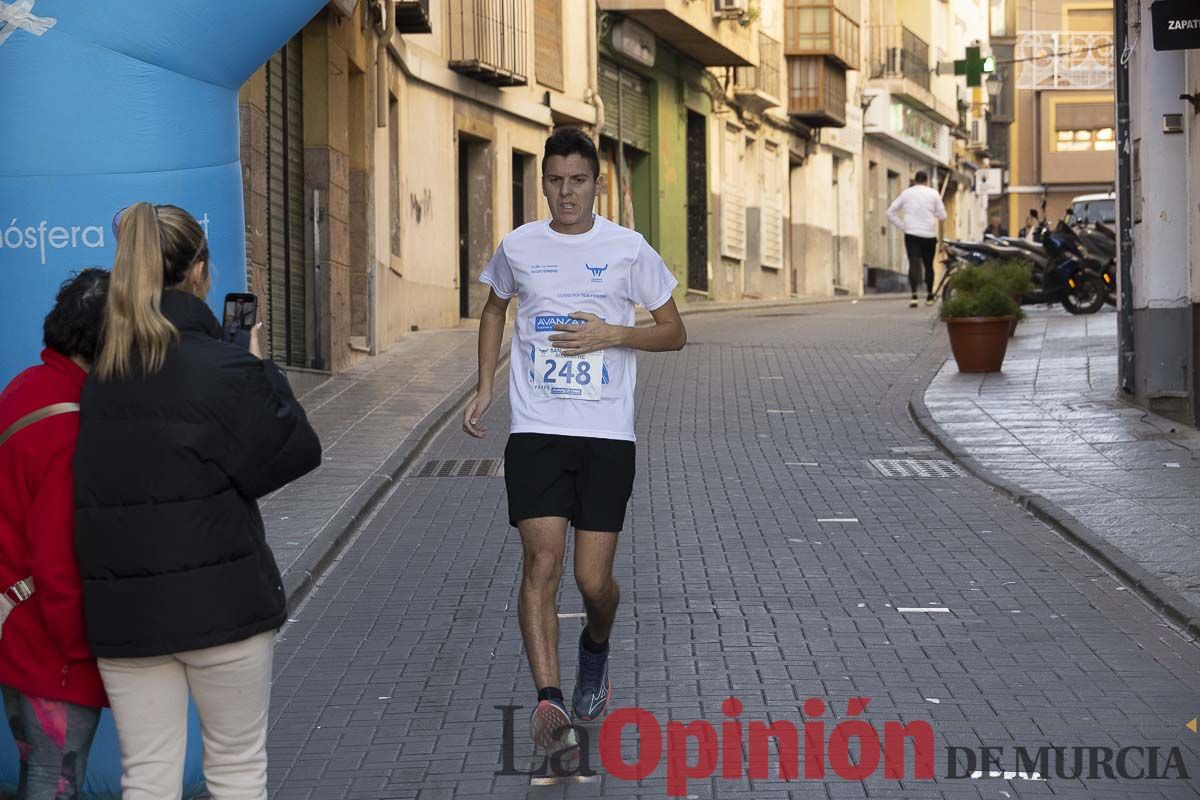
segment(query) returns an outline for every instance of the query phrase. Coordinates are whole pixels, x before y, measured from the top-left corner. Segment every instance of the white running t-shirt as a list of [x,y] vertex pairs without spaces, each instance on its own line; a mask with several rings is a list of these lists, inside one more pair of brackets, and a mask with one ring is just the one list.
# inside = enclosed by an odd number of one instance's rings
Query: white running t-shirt
[[586,233],[571,236],[551,230],[549,220],[531,221],[506,236],[479,278],[501,298],[519,297],[511,359],[510,390],[513,433],[541,433],[634,441],[634,392],[636,380],[636,352],[621,346],[583,356],[565,357],[549,342],[556,324],[572,324],[569,314],[577,311],[593,313],[613,325],[633,326],[636,304],[653,311],[669,301],[678,282],[642,235],[595,214],[593,227]]

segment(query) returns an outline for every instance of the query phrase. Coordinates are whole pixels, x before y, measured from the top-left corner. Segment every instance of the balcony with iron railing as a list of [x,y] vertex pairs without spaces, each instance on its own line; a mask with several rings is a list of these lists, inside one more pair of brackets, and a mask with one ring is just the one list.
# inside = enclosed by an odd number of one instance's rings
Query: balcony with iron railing
[[824,56],[832,59],[846,69],[858,69],[860,57],[860,34],[857,3],[850,0],[785,0],[785,36],[784,51],[786,56]]
[[1017,89],[1044,90],[1111,90],[1114,85],[1114,35],[1108,32],[1025,31],[1018,36],[1014,54],[1017,69],[1016,84]]
[[526,23],[527,15],[527,0],[450,0],[449,30],[450,50],[449,68],[495,86],[525,85],[527,81],[528,64]]
[[782,47],[780,42],[764,33],[759,33],[759,63],[757,67],[740,67],[736,69],[734,93],[739,103],[744,107],[756,113],[760,113],[768,108],[780,105],[782,100],[780,67],[782,60]]
[[940,99],[933,90],[932,79],[933,70],[929,44],[904,25],[873,25],[868,28],[869,47],[868,56],[869,85],[905,99],[918,108],[931,114],[939,122],[955,128],[959,122],[958,113],[954,102]]
[[847,84],[845,71],[840,65],[822,56],[788,56],[788,114],[811,127],[844,127],[846,123]]
[[931,88],[931,76],[928,43],[902,25],[870,25],[869,29],[870,49],[870,65],[869,78],[874,79],[898,78],[909,81],[927,93]]

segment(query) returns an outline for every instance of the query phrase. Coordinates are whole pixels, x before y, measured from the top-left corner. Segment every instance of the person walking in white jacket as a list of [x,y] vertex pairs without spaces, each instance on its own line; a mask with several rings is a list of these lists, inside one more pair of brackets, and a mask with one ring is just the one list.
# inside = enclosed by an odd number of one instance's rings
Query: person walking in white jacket
[[945,220],[947,216],[944,204],[939,193],[928,185],[928,174],[922,170],[915,173],[913,185],[901,192],[886,211],[889,222],[904,231],[906,252],[909,264],[909,281],[911,293],[910,308],[918,307],[918,290],[923,272],[927,295],[925,304],[933,305],[934,267],[938,237],[938,221]]

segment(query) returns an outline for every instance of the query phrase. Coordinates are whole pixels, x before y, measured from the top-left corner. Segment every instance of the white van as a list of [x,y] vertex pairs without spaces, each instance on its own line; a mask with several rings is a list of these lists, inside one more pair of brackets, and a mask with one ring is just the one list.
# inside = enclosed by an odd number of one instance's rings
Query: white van
[[1107,225],[1116,223],[1116,193],[1080,195],[1074,198],[1068,210],[1066,219],[1068,224],[1077,223],[1091,223],[1100,222]]

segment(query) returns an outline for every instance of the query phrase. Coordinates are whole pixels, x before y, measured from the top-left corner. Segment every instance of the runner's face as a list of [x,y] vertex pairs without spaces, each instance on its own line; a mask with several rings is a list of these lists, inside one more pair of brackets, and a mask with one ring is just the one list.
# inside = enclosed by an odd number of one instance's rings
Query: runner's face
[[543,178],[543,189],[553,220],[561,227],[569,229],[577,225],[589,225],[597,191],[597,182],[588,160],[581,155],[573,154],[566,156],[552,156],[546,160]]

